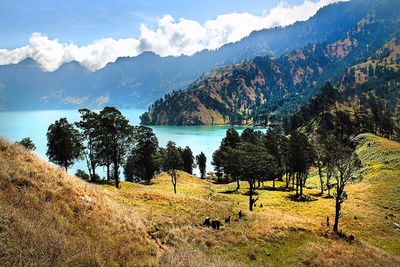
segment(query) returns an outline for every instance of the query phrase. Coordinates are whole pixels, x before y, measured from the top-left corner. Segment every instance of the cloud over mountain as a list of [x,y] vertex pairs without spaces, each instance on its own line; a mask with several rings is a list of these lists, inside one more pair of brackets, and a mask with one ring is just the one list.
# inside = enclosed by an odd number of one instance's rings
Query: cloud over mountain
[[114,39],[108,38],[97,40],[87,46],[79,46],[73,43],[61,43],[56,39],[50,39],[43,33],[34,33],[30,36],[28,45],[18,48],[9,50],[0,48],[0,65],[13,64],[30,57],[37,61],[42,68],[47,71],[55,71],[61,64],[75,60],[79,62],[88,69],[93,71],[104,67],[107,63],[115,61],[118,57],[135,56],[144,51],[152,51],[162,56],[168,56],[191,55],[204,49],[216,49],[227,43],[238,41],[253,31],[279,26],[286,26],[298,21],[303,21],[314,15],[319,8],[340,0],[320,0],[316,1],[306,0],[300,5],[290,6],[284,2],[259,16],[246,13],[236,13],[221,15],[200,25],[197,21],[181,18],[177,20],[170,15],[166,15],[158,19],[158,24],[156,28],[151,28],[144,24],[141,24],[139,38]]

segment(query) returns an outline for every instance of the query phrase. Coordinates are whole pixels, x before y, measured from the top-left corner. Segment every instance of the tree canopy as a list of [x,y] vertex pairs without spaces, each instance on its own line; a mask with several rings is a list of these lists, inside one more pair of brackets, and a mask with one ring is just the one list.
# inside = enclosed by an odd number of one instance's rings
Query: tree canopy
[[79,131],[75,128],[73,124],[68,123],[67,118],[61,118],[60,120],[56,120],[54,123],[49,126],[47,133],[47,151],[46,155],[48,156],[50,161],[55,163],[64,167],[66,171],[73,163],[81,157],[83,147],[80,136]]

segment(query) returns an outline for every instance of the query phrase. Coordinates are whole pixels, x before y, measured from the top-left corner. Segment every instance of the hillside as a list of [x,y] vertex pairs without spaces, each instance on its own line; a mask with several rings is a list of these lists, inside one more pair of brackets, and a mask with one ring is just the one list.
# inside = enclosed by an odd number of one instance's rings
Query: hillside
[[398,35],[399,23],[399,14],[387,11],[388,6],[383,5],[361,19],[355,26],[333,41],[310,44],[301,49],[285,54],[278,58],[260,57],[238,64],[222,67],[207,75],[200,78],[185,90],[175,91],[154,102],[147,113],[142,116],[142,123],[152,125],[165,124],[174,125],[231,124],[264,124],[273,123],[296,111],[299,107],[306,103],[309,98],[315,94],[322,85],[328,81],[338,82],[343,72],[354,64],[367,59],[394,36]]
[[[102,69],[94,72],[89,71],[76,62],[66,63],[54,72],[44,72],[37,63],[29,58],[17,64],[12,65],[0,66],[0,109],[13,110],[51,109],[89,107],[94,108],[106,104],[116,106],[120,108],[145,107],[158,98],[171,91],[186,87],[204,73],[212,71],[215,67],[238,63],[259,56],[271,55],[277,57],[289,51],[303,47],[310,43],[333,42],[342,36],[362,18],[382,4],[392,10],[396,10],[395,4],[399,4],[394,0],[352,0],[352,1],[329,5],[321,9],[315,16],[304,22],[299,22],[287,27],[270,29],[254,32],[242,40],[235,43],[228,44],[216,50],[205,50],[190,56],[168,57],[162,57],[150,52],[145,52],[136,57],[118,58],[115,63],[110,63]],[[21,93],[26,97],[20,98]]]
[[365,132],[372,132],[389,137],[399,130],[400,124],[400,92],[399,88],[400,82],[400,46],[398,37],[390,40],[386,43],[371,57],[347,69],[338,82],[335,89],[328,86],[324,86],[321,91],[297,112],[285,121],[285,127],[287,131],[293,130],[299,127],[304,127],[306,131],[310,133],[316,131],[322,133],[335,129],[340,129],[339,124],[346,123],[345,135],[350,135]]
[[32,153],[19,146],[0,140],[0,211],[0,261],[2,266],[20,266],[101,265],[105,266],[115,265],[122,262],[133,265],[138,264],[154,264],[158,246],[146,236],[146,228],[139,214],[132,209],[128,209],[114,200],[115,193],[87,183],[73,176],[66,174],[62,169],[41,160]]
[[[4,141],[0,141],[0,261],[7,266],[36,264],[42,266],[69,265],[120,265],[207,266],[285,266],[289,265],[330,266],[398,266],[400,262],[400,236],[399,231],[400,201],[398,189],[400,174],[400,144],[369,134],[364,134],[357,137],[358,146],[357,151],[364,165],[364,180],[360,183],[348,187],[349,198],[344,205],[341,228],[348,234],[354,234],[356,241],[350,242],[336,238],[325,225],[326,217],[334,215],[334,199],[318,196],[318,177],[312,173],[305,192],[311,201],[297,202],[290,199],[291,192],[270,189],[258,190],[260,199],[254,213],[246,212],[249,198],[243,194],[247,189],[247,183],[243,182],[241,191],[233,193],[234,184],[220,185],[199,179],[181,172],[178,178],[178,195],[173,194],[169,176],[165,174],[160,175],[148,185],[143,184],[123,183],[120,191],[111,185],[96,185],[88,184],[37,158],[33,153]],[[231,223],[223,225],[220,231],[210,229],[201,225],[205,217],[222,218],[232,216]],[[237,215],[240,209],[245,211],[245,218],[239,219]]]

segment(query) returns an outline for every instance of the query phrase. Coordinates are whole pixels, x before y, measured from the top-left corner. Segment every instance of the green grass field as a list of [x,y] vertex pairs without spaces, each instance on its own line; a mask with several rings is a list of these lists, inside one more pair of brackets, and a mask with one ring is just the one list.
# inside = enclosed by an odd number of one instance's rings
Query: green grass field
[[[400,266],[400,233],[396,224],[400,224],[400,144],[368,134],[357,136],[358,145],[357,152],[363,163],[363,180],[359,183],[348,186],[349,199],[344,203],[340,227],[348,235],[353,234],[357,241],[350,243],[336,237],[326,225],[326,216],[330,217],[333,224],[334,200],[318,194],[319,179],[316,171],[311,171],[305,192],[309,200],[304,202],[292,201],[290,197],[294,192],[283,190],[283,182],[276,182],[277,190],[271,190],[272,183],[265,183],[266,189],[258,189],[259,199],[253,212],[248,212],[247,182],[242,182],[240,191],[234,192],[235,183],[225,185],[215,184],[181,172],[178,177],[177,194],[173,194],[172,185],[168,174],[162,174],[154,179],[150,185],[123,182],[120,191],[111,185],[90,185],[40,161],[32,154],[16,146],[1,141],[0,177],[3,193],[0,199],[1,212],[0,219],[0,258],[9,265],[14,265],[21,249],[26,249],[22,256],[40,260],[42,266],[71,264],[126,265],[211,266],[392,266]],[[231,216],[231,222],[223,225],[219,231],[201,225],[206,217],[217,218],[223,222],[227,216]],[[30,238],[28,230],[22,231],[24,223],[31,224],[35,241],[23,240],[23,236]],[[34,255],[52,254],[53,261],[45,261],[45,256],[38,258]],[[17,187],[24,183],[27,191],[21,195]],[[52,243],[61,237],[65,242],[57,246]],[[48,202],[42,201],[46,194],[53,196]],[[240,209],[246,214],[241,220],[238,215]],[[81,250],[77,249],[73,242],[78,242]],[[42,236],[34,234],[39,228]],[[91,201],[83,201],[87,196]],[[61,233],[53,236],[48,233]],[[36,172],[33,178],[30,172]],[[4,250],[4,243],[9,249]],[[25,204],[16,205],[18,201]],[[73,247],[64,248],[67,244]]]

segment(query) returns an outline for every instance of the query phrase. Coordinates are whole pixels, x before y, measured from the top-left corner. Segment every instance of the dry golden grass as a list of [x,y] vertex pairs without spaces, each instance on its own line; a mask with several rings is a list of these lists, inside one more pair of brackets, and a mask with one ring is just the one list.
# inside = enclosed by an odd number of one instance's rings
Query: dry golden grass
[[147,236],[145,227],[137,213],[124,207],[111,199],[110,193],[94,185],[90,185],[39,159],[32,153],[18,146],[10,144],[4,141],[0,141],[0,261],[3,266],[101,265],[106,266],[122,264],[154,264],[156,260],[157,247]]
[[[357,242],[350,243],[336,238],[325,225],[326,216],[334,217],[334,199],[318,196],[318,178],[312,173],[305,194],[312,200],[308,202],[296,202],[289,199],[292,192],[277,190],[258,190],[260,198],[253,213],[248,212],[248,197],[244,194],[248,189],[247,183],[242,181],[242,188],[237,192],[230,191],[236,184],[217,185],[179,171],[177,189],[178,193],[174,195],[170,177],[166,174],[161,174],[148,185],[123,182],[120,191],[109,185],[90,185],[37,158],[30,152],[4,141],[0,141],[0,261],[7,265],[36,265],[41,266],[58,265],[112,265],[211,266],[331,266],[335,265],[352,266],[400,266],[399,251],[400,235],[393,226],[399,217],[398,178],[399,144],[369,135],[359,137],[361,145],[358,150],[365,165],[365,178],[363,182],[349,187],[349,200],[345,202],[341,227],[346,233],[355,235]],[[205,217],[218,218],[222,221],[231,215],[231,223],[223,225],[219,231],[201,225]],[[245,218],[239,219],[237,213],[244,210]],[[397,217],[384,218],[390,213]],[[283,184],[278,182],[278,188]]]

